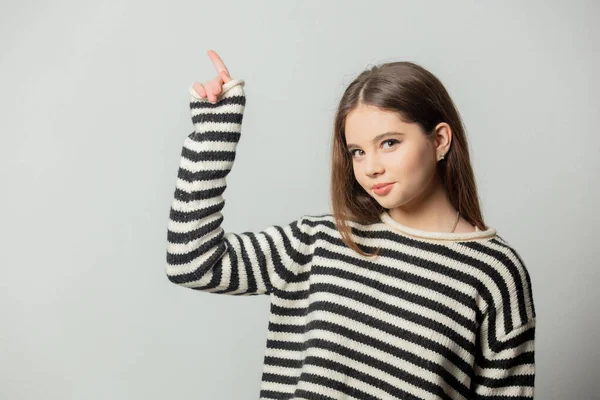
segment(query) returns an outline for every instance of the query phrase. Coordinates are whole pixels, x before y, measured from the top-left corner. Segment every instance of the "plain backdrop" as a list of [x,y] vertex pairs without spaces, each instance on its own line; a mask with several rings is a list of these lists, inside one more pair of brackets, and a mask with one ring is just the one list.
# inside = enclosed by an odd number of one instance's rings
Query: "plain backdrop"
[[234,78],[246,79],[247,106],[236,161],[227,182],[224,228],[228,231],[253,231],[307,214],[329,213],[330,142],[334,112],[343,90],[357,74],[370,65],[397,60],[414,61],[429,69],[445,83],[465,122],[485,220],[519,251],[531,275],[537,315],[536,350],[536,399],[596,399],[600,363],[598,293],[600,128],[600,52],[599,3],[594,1],[244,1],[2,1],[0,8],[1,255],[0,284],[0,399],[258,399],[270,297],[240,297],[198,292],[171,284],[164,273],[167,225],[183,139],[191,132],[188,86],[213,78],[215,72],[206,52],[212,48],[220,54]]

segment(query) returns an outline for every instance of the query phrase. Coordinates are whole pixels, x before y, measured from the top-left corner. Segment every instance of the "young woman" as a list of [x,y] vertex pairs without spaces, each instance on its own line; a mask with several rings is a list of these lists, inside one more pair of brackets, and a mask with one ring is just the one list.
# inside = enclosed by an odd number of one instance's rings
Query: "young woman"
[[233,295],[270,294],[271,308],[260,394],[260,399],[533,399],[535,374],[534,347],[536,318],[530,275],[516,250],[483,222],[463,124],[456,108],[441,82],[423,67],[411,62],[393,62],[373,67],[361,73],[344,91],[334,120],[331,186],[332,214],[306,215],[287,224],[272,225],[260,232],[224,233],[222,226],[226,176],[232,169],[246,101],[243,79],[232,79],[221,58],[213,51],[207,52],[219,75],[205,84],[195,83],[190,89],[190,105],[194,130],[185,138],[168,227],[167,276],[173,283],[200,291]]

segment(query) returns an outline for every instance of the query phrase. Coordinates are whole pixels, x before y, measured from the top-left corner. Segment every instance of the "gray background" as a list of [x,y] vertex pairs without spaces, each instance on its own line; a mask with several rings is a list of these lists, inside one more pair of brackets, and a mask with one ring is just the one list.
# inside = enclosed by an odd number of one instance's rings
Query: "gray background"
[[248,101],[236,162],[227,182],[224,229],[236,231],[257,230],[307,214],[329,213],[329,148],[334,109],[346,85],[369,64],[400,60],[416,61],[436,74],[445,84],[465,121],[485,220],[520,252],[532,277],[538,319],[536,349],[536,399],[598,399],[599,331],[598,315],[599,161],[599,4],[591,1],[405,2],[397,1],[251,1],[2,2],[0,9],[0,106],[2,209],[0,372],[1,399],[258,399],[269,307],[269,296],[249,298],[202,293],[172,285],[164,274],[168,215],[183,140],[191,130],[187,89],[193,82],[211,79],[215,73],[206,51],[214,48],[222,57],[234,78],[245,78]]

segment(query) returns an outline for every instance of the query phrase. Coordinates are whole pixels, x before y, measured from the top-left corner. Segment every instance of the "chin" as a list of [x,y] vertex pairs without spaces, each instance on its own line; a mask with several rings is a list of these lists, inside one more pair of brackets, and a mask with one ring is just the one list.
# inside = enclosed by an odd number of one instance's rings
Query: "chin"
[[396,207],[399,202],[397,199],[391,199],[387,198],[383,199],[378,199],[377,197],[373,197],[377,202],[378,204],[387,209],[393,208]]

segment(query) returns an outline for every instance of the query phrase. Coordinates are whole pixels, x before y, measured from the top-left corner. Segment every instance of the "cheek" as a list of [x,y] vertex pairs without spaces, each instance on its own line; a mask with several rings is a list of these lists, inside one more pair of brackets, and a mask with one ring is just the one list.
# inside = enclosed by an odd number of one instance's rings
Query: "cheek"
[[354,167],[353,170],[354,176],[356,181],[362,186],[366,185],[365,184],[364,177],[362,173],[359,168]]
[[353,172],[355,180],[359,183],[359,185],[366,189],[366,187],[370,184],[366,181],[368,181],[368,177],[366,177],[364,171],[363,171],[360,163],[355,163],[353,167]]
[[421,151],[420,153],[415,152],[409,160],[406,166],[408,173],[411,177],[411,182],[420,187],[429,181],[431,177],[432,173],[435,173],[435,165],[428,161],[430,154],[425,151]]
[[429,164],[425,162],[427,155],[423,149],[419,148],[408,148],[408,146],[402,151],[392,153],[386,163],[387,169],[391,176],[399,181],[409,187],[413,185],[420,185],[423,181],[427,180],[431,173],[431,169]]

